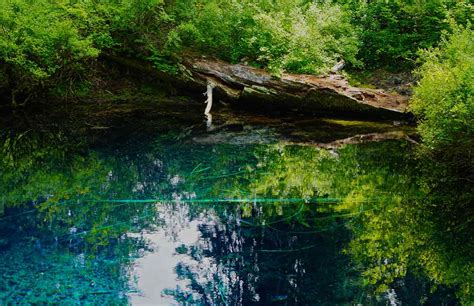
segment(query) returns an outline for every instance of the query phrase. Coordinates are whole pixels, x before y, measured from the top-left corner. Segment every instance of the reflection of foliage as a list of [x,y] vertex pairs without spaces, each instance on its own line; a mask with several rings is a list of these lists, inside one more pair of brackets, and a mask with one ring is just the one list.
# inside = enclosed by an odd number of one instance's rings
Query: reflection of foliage
[[[308,147],[269,145],[252,148],[253,155],[245,156],[247,151],[242,149],[236,164],[243,165],[244,173],[219,179],[218,186],[226,186],[215,194],[220,196],[256,198],[268,197],[276,199],[326,197],[345,198],[336,211],[346,212],[355,217],[348,223],[355,235],[347,250],[358,264],[367,285],[381,294],[388,294],[390,288],[395,289],[400,299],[418,303],[424,300],[434,302],[449,301],[450,297],[443,285],[450,286],[455,289],[461,286],[459,294],[465,298],[472,280],[472,273],[461,273],[471,268],[470,254],[466,251],[472,248],[472,242],[466,241],[466,228],[459,227],[458,239],[468,243],[460,249],[454,248],[446,242],[452,239],[445,236],[442,226],[449,215],[441,211],[439,207],[449,208],[450,215],[464,206],[449,205],[442,199],[450,195],[438,190],[433,194],[433,182],[427,183],[428,178],[435,181],[433,172],[417,181],[417,176],[427,167],[412,159],[410,146],[403,142],[386,142],[359,146],[349,146],[334,152]],[[295,219],[311,229],[320,229],[331,225],[311,220],[311,216],[315,209],[315,205],[305,205],[300,213],[298,207],[289,207],[275,200],[272,204],[259,206],[260,216],[253,211],[253,206],[249,204],[241,205],[243,220],[252,220],[258,224],[269,224],[278,219],[284,220],[283,224],[292,224]],[[227,168],[234,155],[224,160],[221,152],[208,156],[209,161],[217,159],[216,163],[207,165],[216,172],[222,162]],[[195,267],[182,267],[181,271],[189,278],[203,279]],[[223,258],[222,265],[226,265],[227,253],[217,254],[217,249],[225,250],[231,247],[213,245],[212,258]],[[199,292],[208,292],[216,282],[206,284],[200,283]],[[322,205],[320,211],[331,211],[331,207]],[[443,258],[449,254],[457,260]],[[465,215],[458,220],[470,220]],[[183,297],[188,295],[178,290]]]
[[155,206],[142,204],[114,205],[80,200],[98,197],[120,196],[131,191],[134,178],[140,179],[135,166],[122,171],[119,159],[105,158],[96,153],[82,154],[80,143],[68,141],[63,134],[48,134],[49,138],[31,131],[18,136],[4,134],[0,148],[1,200],[5,205],[5,216],[0,217],[0,230],[5,238],[0,239],[0,247],[6,247],[8,251],[0,253],[0,261],[12,263],[0,266],[0,272],[4,281],[0,281],[0,300],[15,303],[20,299],[37,303],[67,301],[78,303],[86,297],[93,295],[99,303],[126,304],[125,292],[130,289],[128,267],[132,259],[148,249],[142,238],[127,235],[127,233],[140,231],[150,226],[151,220],[155,224]]
[[[346,160],[345,155],[352,156],[349,160],[358,161],[351,167],[344,166],[344,169],[357,169],[352,172],[350,181],[343,185],[353,187],[339,209],[361,213],[350,223],[355,235],[349,246],[348,251],[360,265],[368,285],[374,286],[378,292],[387,292],[388,288],[398,287],[397,282],[407,278],[409,273],[415,273],[420,277],[427,276],[433,287],[426,290],[436,290],[436,283],[460,288],[458,293],[465,302],[472,301],[472,286],[474,279],[474,269],[470,252],[474,246],[472,239],[472,210],[468,204],[472,195],[468,189],[464,189],[449,183],[453,178],[449,176],[445,177],[442,189],[432,189],[439,184],[439,178],[432,177],[441,173],[432,162],[427,166],[421,166],[400,155],[398,148],[386,146],[384,155],[377,153],[380,148],[365,148],[364,153],[371,157],[367,159],[356,150],[348,148],[341,152],[341,160]],[[416,182],[416,173],[426,173]],[[421,190],[416,186],[420,184],[425,187]]]
[[[73,275],[85,272],[81,289],[88,282],[110,283],[99,290],[111,291],[103,299],[115,297],[129,290],[128,280],[131,257],[140,256],[147,251],[147,243],[138,235],[128,235],[163,226],[169,237],[176,237],[176,223],[152,203],[125,202],[117,203],[100,201],[104,199],[158,199],[181,200],[208,199],[212,204],[191,205],[187,211],[179,211],[179,204],[161,208],[181,215],[187,223],[205,214],[209,219],[200,223],[201,239],[195,244],[182,246],[175,251],[193,259],[175,268],[180,277],[190,280],[190,287],[167,291],[181,301],[189,300],[219,303],[241,296],[247,301],[275,302],[282,301],[328,301],[353,302],[356,295],[367,301],[372,301],[367,293],[360,293],[364,287],[359,271],[366,286],[380,293],[395,289],[401,300],[416,303],[424,300],[435,303],[449,300],[442,293],[446,285],[456,290],[463,301],[469,301],[473,275],[470,251],[473,246],[469,186],[456,186],[455,175],[442,165],[426,165],[411,158],[411,148],[404,142],[386,142],[353,146],[331,151],[306,146],[258,145],[252,146],[172,144],[169,135],[137,150],[124,147],[110,155],[109,149],[84,150],[86,139],[73,142],[63,133],[45,135],[31,131],[21,135],[3,134],[0,159],[2,203],[6,204],[4,216],[13,218],[0,220],[0,230],[8,238],[0,239],[0,247],[9,249],[2,256],[18,256],[18,265],[27,261],[23,251],[37,249],[33,261],[58,262],[45,271],[40,263],[33,273],[64,270]],[[250,200],[240,204],[231,203],[213,204],[215,198],[242,198]],[[308,199],[317,197],[342,198],[342,203],[315,203]],[[45,272],[43,287],[61,278]],[[352,230],[353,236],[345,255],[341,251],[350,239],[347,229]],[[74,261],[82,257],[85,265],[75,270]],[[260,205],[251,202],[256,198],[273,199]],[[287,198],[306,199],[293,203],[284,203]],[[353,258],[358,267],[355,271],[347,255]],[[3,274],[12,274],[11,267],[4,267]],[[20,283],[25,276],[13,273]],[[23,237],[21,243],[9,237]],[[28,264],[18,272],[32,269]],[[439,177],[445,178],[444,185],[439,183]],[[67,289],[57,289],[62,295]],[[240,280],[247,287],[242,290]]]
[[[176,252],[187,255],[189,259],[185,260],[175,268],[179,278],[189,280],[189,286],[170,289],[163,292],[182,302],[196,302],[214,305],[260,303],[264,304],[279,303],[301,304],[323,303],[328,301],[347,303],[360,293],[360,284],[357,278],[357,273],[351,269],[349,259],[341,253],[340,249],[347,240],[347,231],[343,230],[335,231],[340,224],[333,218],[325,222],[326,228],[318,228],[322,231],[327,230],[326,234],[317,234],[307,227],[297,223],[275,222],[273,216],[259,215],[263,206],[255,205],[252,218],[248,216],[242,220],[241,210],[228,206],[218,215],[225,216],[226,223],[208,221],[199,227],[202,237],[194,244],[177,248]],[[307,222],[325,215],[314,210],[306,215]],[[283,215],[291,214],[300,209],[298,205],[284,208]],[[257,226],[264,220],[274,223],[270,226]]]
[[[120,160],[100,158],[97,154],[89,154],[84,156],[70,152],[75,149],[80,150],[80,146],[60,147],[64,142],[53,139],[48,139],[42,143],[33,135],[22,135],[15,138],[10,136],[4,139],[1,154],[2,183],[0,187],[3,201],[7,207],[19,205],[30,202],[41,211],[43,222],[47,228],[51,228],[51,223],[57,223],[61,219],[56,235],[66,234],[73,226],[77,232],[85,231],[84,238],[90,242],[95,241],[95,247],[108,244],[109,239],[117,239],[130,228],[129,220],[136,215],[137,211],[146,212],[146,205],[135,205],[120,206],[85,203],[81,202],[81,198],[92,199],[99,196],[104,197],[123,194],[132,188],[128,185],[137,176],[135,167],[130,167],[125,171],[120,170]],[[56,144],[60,144],[58,148],[52,147]],[[112,222],[117,225],[109,227]],[[127,221],[122,225],[123,220]]]
[[317,150],[309,147],[277,146],[272,146],[258,152],[258,162],[257,167],[262,170],[263,174],[256,180],[251,183],[251,189],[257,194],[280,198],[286,198],[296,196],[303,198],[309,198],[319,196],[321,181],[319,175],[321,164],[321,160],[330,156],[328,150]]
[[[261,146],[255,149],[256,164],[249,166],[248,179],[243,186],[236,180],[233,195],[237,195],[236,190],[252,197],[291,198],[295,197],[306,198],[321,196],[345,198],[336,210],[356,216],[349,224],[355,235],[347,250],[359,264],[367,284],[381,293],[388,292],[388,288],[395,288],[403,295],[404,282],[412,282],[412,273],[421,283],[426,282],[420,290],[431,299],[436,299],[436,294],[429,294],[429,290],[435,290],[437,284],[460,288],[458,294],[466,301],[473,299],[470,295],[474,275],[470,251],[473,247],[472,234],[472,209],[469,204],[473,196],[468,184],[461,182],[465,187],[459,188],[456,173],[448,172],[449,166],[436,166],[431,161],[425,165],[411,158],[412,153],[406,143],[387,142],[360,146],[349,146],[336,152],[331,152],[308,147],[278,146]],[[291,210],[286,210],[276,202],[262,208],[269,223],[269,217],[291,215]],[[314,207],[307,206],[303,213],[294,215],[291,220],[297,219],[303,224],[312,223],[306,218]],[[244,206],[244,216],[251,216],[248,206]],[[444,178],[444,185],[440,185],[439,176]],[[441,285],[435,292],[439,293],[444,290]]]

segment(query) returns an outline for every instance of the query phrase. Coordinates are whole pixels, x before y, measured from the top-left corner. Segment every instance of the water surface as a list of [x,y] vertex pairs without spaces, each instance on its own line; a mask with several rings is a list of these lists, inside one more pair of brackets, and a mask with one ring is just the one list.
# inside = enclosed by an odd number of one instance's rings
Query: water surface
[[[12,114],[3,117],[1,137],[0,256],[0,299],[2,303],[127,304],[173,304],[194,303],[207,305],[262,304],[290,305],[341,304],[447,304],[468,303],[472,297],[472,227],[465,209],[470,203],[469,193],[458,185],[453,189],[444,167],[416,158],[414,145],[404,138],[411,128],[388,122],[371,122],[298,116],[251,115],[224,108],[214,115],[212,127],[206,126],[199,109],[183,103],[165,107],[124,105],[78,112],[69,110],[33,115]],[[439,179],[442,172],[445,178],[439,189]]]

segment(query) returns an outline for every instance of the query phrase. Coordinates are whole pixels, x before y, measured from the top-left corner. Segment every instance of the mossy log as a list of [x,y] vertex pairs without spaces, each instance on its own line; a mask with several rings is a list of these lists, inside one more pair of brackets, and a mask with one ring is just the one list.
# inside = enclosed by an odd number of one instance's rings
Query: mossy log
[[[264,70],[241,64],[232,64],[212,58],[202,57],[189,57],[182,61],[181,74],[175,75],[157,73],[160,77],[169,80],[175,87],[189,92],[202,93],[206,90],[207,84],[212,83],[215,87],[216,100],[240,105],[246,108],[261,108],[286,109],[317,113],[334,113],[344,115],[359,115],[383,118],[399,118],[407,115],[408,97],[395,93],[389,93],[382,90],[352,87],[342,75],[332,74],[321,76],[298,74],[284,74],[279,77],[274,76]],[[139,68],[139,64],[131,60],[114,57],[114,60],[133,68]],[[149,73],[151,67],[142,67],[141,69]]]

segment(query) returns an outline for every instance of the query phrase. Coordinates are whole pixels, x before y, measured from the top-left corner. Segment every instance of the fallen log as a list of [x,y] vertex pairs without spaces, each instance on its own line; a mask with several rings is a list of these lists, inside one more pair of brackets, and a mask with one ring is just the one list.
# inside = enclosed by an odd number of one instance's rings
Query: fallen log
[[[264,70],[241,64],[232,64],[212,58],[202,57],[188,57],[182,61],[182,73],[177,75],[170,75],[159,73],[160,77],[168,80],[177,88],[190,92],[204,92],[209,83],[215,85],[216,99],[250,108],[268,108],[287,109],[318,113],[329,113],[345,115],[359,115],[377,118],[398,118],[407,116],[408,97],[395,93],[390,93],[377,89],[359,88],[351,86],[343,76],[335,73],[323,76],[319,76],[299,74],[284,74],[279,77],[274,76]],[[141,66],[132,60],[113,57],[114,61],[136,68]],[[151,70],[148,66],[145,70],[148,74]]]

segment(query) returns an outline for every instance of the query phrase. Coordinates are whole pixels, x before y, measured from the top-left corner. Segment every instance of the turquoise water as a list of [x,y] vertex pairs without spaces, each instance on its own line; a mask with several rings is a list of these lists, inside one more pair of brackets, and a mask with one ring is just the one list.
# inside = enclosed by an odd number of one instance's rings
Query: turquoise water
[[127,105],[117,109],[95,110],[78,115],[68,111],[30,116],[11,114],[3,117],[1,137],[0,256],[0,301],[4,304],[31,303],[90,304],[195,304],[208,305],[263,304],[289,305],[354,304],[454,304],[471,302],[473,271],[471,251],[473,246],[469,187],[460,186],[445,167],[416,157],[416,146],[403,138],[409,128],[383,123],[301,117],[277,117],[247,114],[225,109],[215,114],[211,128],[207,127],[198,110],[191,107],[135,108]]

